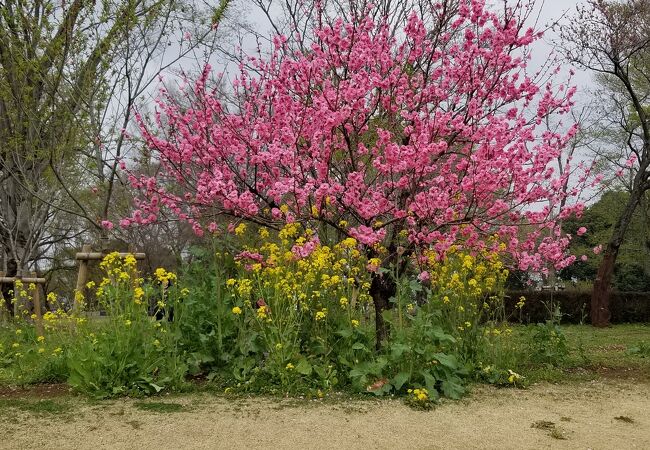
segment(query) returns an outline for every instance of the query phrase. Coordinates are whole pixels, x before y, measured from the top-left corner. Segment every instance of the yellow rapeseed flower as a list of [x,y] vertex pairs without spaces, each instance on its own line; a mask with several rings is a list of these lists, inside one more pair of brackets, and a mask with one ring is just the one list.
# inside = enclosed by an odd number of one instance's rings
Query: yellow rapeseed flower
[[136,304],[140,304],[141,302],[141,300],[145,293],[143,288],[141,287],[136,287],[134,290],[134,297]]
[[261,306],[257,309],[257,317],[261,320],[265,319],[268,317],[268,313],[267,306],[265,305]]
[[319,321],[324,320],[327,316],[327,308],[323,308],[322,310],[316,312],[315,317],[316,320]]
[[245,223],[240,223],[234,230],[236,235],[239,236],[243,235],[245,232],[247,227]]

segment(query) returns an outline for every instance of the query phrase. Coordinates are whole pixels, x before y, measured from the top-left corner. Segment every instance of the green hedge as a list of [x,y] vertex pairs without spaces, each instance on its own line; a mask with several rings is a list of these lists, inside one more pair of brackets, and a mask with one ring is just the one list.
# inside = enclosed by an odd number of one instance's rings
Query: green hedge
[[[591,296],[591,291],[509,291],[506,296],[505,303],[506,314],[512,322],[531,323],[543,322],[550,317],[549,306],[552,302],[559,305],[563,323],[589,323]],[[650,323],[650,292],[612,292],[610,300],[611,323]],[[525,304],[520,313],[515,306],[523,295],[526,299]]]

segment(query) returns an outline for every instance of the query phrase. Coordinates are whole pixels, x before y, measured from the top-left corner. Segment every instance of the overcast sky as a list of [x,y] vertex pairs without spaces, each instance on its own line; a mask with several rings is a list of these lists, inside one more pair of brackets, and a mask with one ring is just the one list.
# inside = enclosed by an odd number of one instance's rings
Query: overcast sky
[[[537,13],[533,19],[538,19],[537,29],[546,29],[546,27],[559,20],[565,23],[567,15],[575,14],[577,4],[583,4],[588,0],[536,0]],[[532,68],[538,67],[548,61],[548,57],[553,51],[553,40],[558,38],[552,30],[548,30],[542,40],[535,43],[533,53]],[[257,24],[261,27],[268,27],[268,22],[260,10],[251,7],[245,12],[247,21]],[[577,85],[580,92],[584,92],[590,85],[591,76],[587,73],[576,68],[576,74],[573,79],[573,84]],[[495,2],[495,0],[488,0],[488,3]],[[244,0],[241,4],[245,4]],[[568,65],[566,68],[568,73]]]
[[[560,20],[560,23],[567,23],[567,16],[575,14],[577,5],[586,3],[586,0],[537,0],[540,9],[539,22],[538,28],[544,27],[551,24],[556,21]],[[539,41],[535,44],[536,48],[533,55],[533,64],[542,64],[553,51],[553,42],[558,36],[551,30],[546,32],[542,41]],[[584,94],[585,90],[589,88],[591,80],[591,75],[575,67],[576,73],[573,80],[573,84],[577,85],[579,92]]]

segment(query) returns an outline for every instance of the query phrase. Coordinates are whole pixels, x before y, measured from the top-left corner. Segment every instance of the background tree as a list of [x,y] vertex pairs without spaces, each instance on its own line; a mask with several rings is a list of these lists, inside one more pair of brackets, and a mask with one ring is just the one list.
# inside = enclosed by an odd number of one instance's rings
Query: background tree
[[[128,23],[124,18],[137,17],[142,2],[126,1],[116,5],[106,2],[98,10],[90,3],[79,0],[60,5],[50,1],[20,2],[10,0],[0,3],[0,140],[0,178],[2,197],[0,201],[0,236],[5,266],[10,275],[24,272],[34,258],[54,235],[51,231],[60,211],[66,210],[60,187],[56,185],[51,167],[64,164],[73,157],[72,149],[84,142],[78,127],[73,125],[87,123],[81,113],[84,97],[93,87],[103,56],[108,53]],[[101,38],[93,42],[84,34],[84,30],[102,30]]]
[[562,252],[568,241],[554,225],[583,206],[563,201],[579,191],[561,189],[572,170],[566,167],[560,175],[553,166],[573,134],[546,129],[545,118],[570,111],[572,90],[528,75],[525,68],[530,44],[541,35],[523,26],[529,9],[519,4],[498,14],[485,8],[480,0],[433,4],[429,10],[433,20],[428,24],[412,13],[402,31],[394,34],[385,20],[375,21],[367,14],[351,23],[342,20],[322,21],[319,27],[308,30],[309,51],[288,48],[284,36],[275,37],[272,57],[248,60],[253,70],[244,69],[233,84],[235,107],[224,104],[206,86],[209,66],[188,94],[192,107],[188,109],[164,93],[156,113],[158,129],[139,121],[148,148],[160,159],[161,172],[155,176],[131,176],[131,182],[146,198],[131,218],[122,220],[122,225],[151,223],[164,208],[190,223],[197,234],[215,229],[211,217],[225,215],[273,227],[295,221],[319,227],[322,236],[334,233],[355,238],[363,246],[376,271],[370,290],[375,305],[378,345],[386,335],[382,312],[391,307],[390,298],[395,292],[395,279],[382,273],[388,268],[403,274],[407,257],[429,248],[442,255],[453,245],[497,249],[501,242],[523,270],[540,267],[548,259],[559,269],[573,260]]
[[650,4],[643,0],[627,0],[622,2],[602,0],[593,0],[583,7],[578,7],[578,14],[569,26],[562,29],[561,36],[565,43],[564,47],[569,60],[598,74],[601,85],[609,95],[605,98],[610,116],[617,125],[620,138],[615,152],[609,152],[609,159],[621,167],[616,175],[622,175],[624,171],[629,171],[629,198],[612,229],[594,283],[591,310],[591,321],[594,326],[606,326],[609,322],[609,294],[616,261],[627,230],[632,222],[635,210],[650,187],[650,118],[647,107],[650,88]]
[[[592,251],[610,238],[613,228],[629,200],[629,193],[622,190],[605,192],[598,202],[586,208],[581,219],[571,219],[566,222],[566,230],[574,236],[571,243],[570,249],[573,254],[578,255],[578,261],[561,271],[561,278],[567,281],[574,278],[582,282],[592,282],[595,277],[603,255],[599,254],[595,255]],[[624,239],[621,245],[615,266],[612,284],[613,288],[619,291],[650,291],[650,237],[649,228],[650,224],[647,197],[647,192],[633,216]],[[585,227],[588,231],[583,234],[577,232],[581,227]]]
[[[111,233],[102,225],[126,211],[131,198],[118,174],[117,168],[120,160],[129,158],[125,137],[136,103],[145,100],[151,84],[161,72],[173,69],[182,61],[203,60],[214,44],[217,23],[222,17],[229,2],[224,0],[213,6],[204,7],[193,1],[115,0],[102,2],[100,6],[82,0],[65,3],[49,1],[24,2],[10,0],[0,2],[0,37],[4,43],[0,51],[0,234],[0,268],[13,275],[39,263],[41,269],[57,269],[46,262],[58,259],[57,253],[69,254],[77,236],[94,234],[106,244]],[[179,226],[163,226],[161,230],[178,230]],[[123,240],[131,240],[129,233],[120,233]],[[165,242],[183,241],[166,236]]]

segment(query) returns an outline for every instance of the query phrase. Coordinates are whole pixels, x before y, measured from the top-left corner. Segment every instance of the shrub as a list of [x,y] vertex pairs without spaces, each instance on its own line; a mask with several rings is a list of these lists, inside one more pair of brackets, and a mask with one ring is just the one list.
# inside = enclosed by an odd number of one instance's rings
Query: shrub
[[[106,256],[100,265],[106,275],[97,289],[98,300],[107,313],[107,318],[80,322],[77,339],[66,352],[69,374],[68,382],[74,389],[95,397],[108,397],[118,395],[139,395],[156,393],[167,387],[177,386],[183,379],[187,367],[181,361],[176,345],[175,322],[155,321],[148,316],[148,299],[157,296],[156,311],[168,313],[184,293],[168,283],[175,280],[175,275],[162,269],[156,269],[156,280],[146,283],[136,275],[135,260],[131,255],[121,260],[116,252]],[[181,321],[177,314],[174,321]]]
[[[591,302],[591,291],[565,290],[563,291],[508,291],[505,300],[506,315],[512,320],[524,323],[534,323],[543,322],[548,318],[550,305],[554,305],[562,309],[562,323],[590,323],[589,314]],[[612,292],[610,303],[611,323],[650,323],[650,292],[616,292]],[[526,297],[526,303],[520,313],[516,306],[522,296]]]

